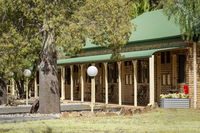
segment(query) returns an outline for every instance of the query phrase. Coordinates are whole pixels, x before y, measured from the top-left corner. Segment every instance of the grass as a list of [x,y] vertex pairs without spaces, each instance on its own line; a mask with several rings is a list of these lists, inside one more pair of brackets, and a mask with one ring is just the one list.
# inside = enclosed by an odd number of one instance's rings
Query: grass
[[121,116],[99,117],[81,117],[62,119],[53,120],[33,121],[17,123],[0,124],[0,132],[4,133],[40,133],[38,132],[45,133],[84,133],[141,133],[200,133],[200,110],[186,109],[157,109],[150,112],[142,114],[136,114],[132,116]]

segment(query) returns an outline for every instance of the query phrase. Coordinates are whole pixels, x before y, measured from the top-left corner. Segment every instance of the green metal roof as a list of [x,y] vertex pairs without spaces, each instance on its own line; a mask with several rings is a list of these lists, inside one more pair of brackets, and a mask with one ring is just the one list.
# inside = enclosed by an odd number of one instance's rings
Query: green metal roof
[[132,20],[133,23],[136,24],[136,31],[133,30],[129,40],[129,42],[141,41],[148,40],[164,38],[170,37],[177,36],[181,35],[180,27],[177,25],[175,23],[173,19],[169,20],[168,21],[168,17],[164,14],[163,10],[155,10],[157,11],[146,12]]
[[[178,25],[177,26],[173,20],[168,20],[168,18],[164,13],[162,9],[160,10],[158,10],[144,13],[141,15],[132,20],[132,21],[136,26],[136,30],[132,30],[132,33],[128,42],[129,43],[139,42],[151,40],[156,40],[164,38],[176,37],[181,35],[180,27]],[[101,47],[94,44],[93,45],[89,39],[86,39],[86,44],[84,48],[85,49],[94,48],[96,48]]]
[[[86,63],[91,62],[89,63],[96,62],[109,61],[111,56],[111,54],[103,54],[105,55],[100,55],[88,56],[78,57],[66,59],[62,59],[57,61],[58,66],[59,65],[66,64],[72,64],[77,63],[75,64],[82,63]],[[162,48],[146,50],[138,51],[125,52],[121,53],[125,58],[123,59],[131,59],[144,58],[149,57],[156,52],[159,51],[173,49],[180,48],[182,47],[178,46],[176,47]]]

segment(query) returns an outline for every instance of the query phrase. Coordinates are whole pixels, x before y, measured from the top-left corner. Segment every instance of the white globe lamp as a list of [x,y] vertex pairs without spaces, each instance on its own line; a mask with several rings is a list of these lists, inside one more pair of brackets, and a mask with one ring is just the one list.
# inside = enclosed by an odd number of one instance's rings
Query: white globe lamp
[[90,66],[89,68],[88,66],[87,73],[90,77],[95,77],[97,75],[98,71],[98,69],[94,66]]
[[94,66],[90,66],[89,68],[88,66],[87,73],[91,78],[91,110],[92,114],[94,111],[95,97],[95,78],[94,78],[97,74],[98,73],[98,69]]
[[27,80],[26,83],[27,81],[26,88],[26,105],[28,105],[28,77],[32,76],[31,75],[31,71],[29,69],[25,69],[23,73],[26,78],[27,76]]
[[31,75],[31,71],[29,69],[25,69],[23,73],[25,77],[30,77]]
[[10,77],[11,77],[15,74],[13,72],[9,72],[8,75]]

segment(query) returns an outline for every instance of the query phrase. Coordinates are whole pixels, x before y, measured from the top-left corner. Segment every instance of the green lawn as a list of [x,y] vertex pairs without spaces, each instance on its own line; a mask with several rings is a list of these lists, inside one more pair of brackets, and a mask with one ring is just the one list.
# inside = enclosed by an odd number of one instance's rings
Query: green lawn
[[16,123],[0,124],[0,132],[15,133],[39,133],[37,132],[46,133],[54,132],[57,133],[63,133],[67,132],[74,133],[112,133],[129,133],[127,132],[136,133],[200,133],[200,110],[184,109],[157,109],[150,112],[142,114],[136,114],[132,116],[127,116],[93,117],[80,117],[63,119],[38,121],[26,122]]

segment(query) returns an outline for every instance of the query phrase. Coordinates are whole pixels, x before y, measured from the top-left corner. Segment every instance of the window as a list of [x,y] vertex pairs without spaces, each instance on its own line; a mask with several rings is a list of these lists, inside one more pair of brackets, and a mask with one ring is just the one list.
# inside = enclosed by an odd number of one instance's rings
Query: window
[[161,63],[164,64],[170,63],[171,59],[170,56],[170,52],[161,52]]
[[132,85],[132,75],[130,74],[126,74],[125,77],[125,84],[128,85]]
[[162,85],[171,85],[171,75],[169,74],[163,74],[162,77]]
[[162,85],[166,85],[166,75],[164,73],[162,76]]
[[124,66],[125,80],[125,84],[127,85],[131,85],[132,83],[132,67],[133,69],[132,62],[130,61],[126,61],[124,62]]
[[171,75],[169,74],[167,74],[167,84],[170,85],[171,85]]
[[184,55],[178,55],[178,82],[180,83],[184,83],[185,81],[185,70],[186,60],[186,56]]

